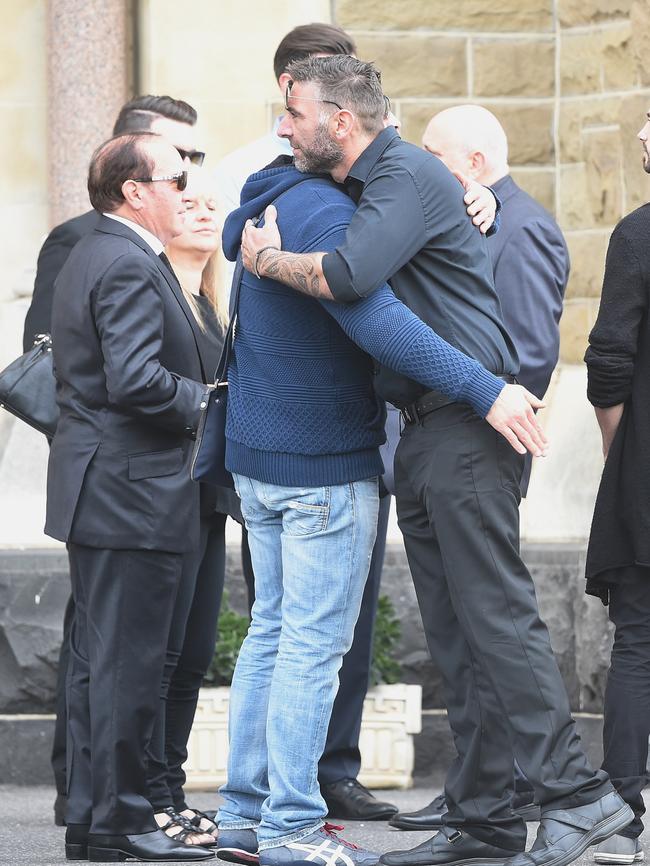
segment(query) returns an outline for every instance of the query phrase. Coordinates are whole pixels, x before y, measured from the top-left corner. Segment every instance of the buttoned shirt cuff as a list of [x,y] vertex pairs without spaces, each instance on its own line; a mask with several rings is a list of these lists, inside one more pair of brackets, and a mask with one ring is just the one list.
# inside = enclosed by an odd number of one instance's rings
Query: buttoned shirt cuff
[[332,295],[337,302],[344,303],[351,303],[357,301],[363,296],[358,293],[353,286],[348,268],[342,256],[336,251],[325,255],[322,260],[322,270],[328,286]]
[[495,216],[493,223],[486,233],[486,237],[490,237],[498,232],[500,225],[500,216],[502,208],[502,204],[498,196],[493,187],[488,187],[488,188],[495,198],[496,205]]

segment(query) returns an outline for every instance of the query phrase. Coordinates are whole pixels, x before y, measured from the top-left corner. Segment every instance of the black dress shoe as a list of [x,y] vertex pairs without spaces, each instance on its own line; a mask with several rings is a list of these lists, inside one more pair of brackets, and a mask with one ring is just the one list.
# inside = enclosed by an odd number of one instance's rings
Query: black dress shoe
[[119,862],[133,859],[150,862],[187,862],[211,859],[215,853],[198,845],[186,845],[175,841],[159,829],[148,833],[119,835],[88,834],[88,859],[92,862]]
[[54,822],[56,826],[66,826],[65,813],[67,802],[67,797],[61,794],[57,794],[53,807],[54,811]]
[[590,846],[602,842],[628,825],[635,818],[632,810],[614,790],[594,802],[583,806],[563,809],[543,809],[536,839],[530,851],[519,854],[510,860],[508,866],[566,866],[579,857]]
[[363,821],[374,820],[386,820],[397,813],[397,807],[390,803],[376,799],[371,792],[355,779],[343,779],[336,782],[321,785],[321,793],[327,805],[329,816],[342,819]]
[[[430,803],[417,811],[409,813],[398,813],[389,821],[390,825],[402,830],[433,830],[442,828],[447,809],[444,793],[437,797]],[[525,821],[540,821],[540,808],[533,801],[533,791],[517,793],[512,797],[512,806],[513,812]]]
[[67,860],[84,861],[88,859],[88,834],[90,825],[86,824],[68,824],[66,828],[65,841],[65,852]]
[[382,855],[379,860],[380,866],[462,866],[462,864],[471,863],[475,866],[500,866],[513,856],[514,851],[499,848],[488,844],[452,828],[444,827],[433,837],[411,850],[390,852]]
[[402,813],[398,812],[389,822],[390,825],[399,829],[408,830],[423,830],[438,829],[442,827],[443,819],[447,812],[445,797],[444,793],[439,795],[430,803],[419,810],[409,813]]

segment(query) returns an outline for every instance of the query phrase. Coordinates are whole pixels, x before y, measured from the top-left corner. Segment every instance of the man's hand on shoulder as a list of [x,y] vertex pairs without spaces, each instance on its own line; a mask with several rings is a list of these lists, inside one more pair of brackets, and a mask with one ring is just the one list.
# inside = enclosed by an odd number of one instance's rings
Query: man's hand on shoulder
[[547,456],[548,442],[533,410],[543,408],[545,404],[522,386],[513,384],[506,384],[491,408],[486,419],[491,426],[507,439],[513,448],[520,454],[525,454],[528,449],[536,457]]
[[241,246],[242,262],[246,270],[259,277],[261,273],[258,268],[259,264],[259,257],[263,250],[268,249],[282,250],[282,242],[277,223],[277,211],[273,205],[268,205],[264,213],[264,227],[257,227],[256,222],[250,219],[246,221],[242,235]]
[[473,224],[477,226],[482,233],[486,234],[494,223],[497,206],[495,196],[489,188],[482,185],[476,181],[455,170],[453,173],[460,182],[465,190],[464,200],[468,214],[472,219]]

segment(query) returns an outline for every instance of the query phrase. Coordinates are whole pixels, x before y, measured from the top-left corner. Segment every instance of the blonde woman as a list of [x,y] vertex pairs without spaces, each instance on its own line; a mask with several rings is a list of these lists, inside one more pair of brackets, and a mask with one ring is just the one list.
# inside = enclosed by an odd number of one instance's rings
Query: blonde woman
[[[186,804],[183,789],[185,778],[182,766],[187,757],[187,743],[192,725],[200,686],[214,653],[217,620],[223,587],[225,566],[225,523],[227,515],[240,520],[238,501],[235,492],[201,485],[200,548],[187,556],[171,625],[161,697],[161,711],[151,740],[149,760],[149,795],[158,823],[170,836],[189,845],[215,843],[216,828],[213,822]],[[167,245],[166,252],[196,323],[194,336],[198,341],[206,379],[211,382],[219,359],[227,324],[227,306],[221,255],[221,216],[216,196],[208,177],[202,170],[193,170],[185,196],[186,214],[184,232]]]

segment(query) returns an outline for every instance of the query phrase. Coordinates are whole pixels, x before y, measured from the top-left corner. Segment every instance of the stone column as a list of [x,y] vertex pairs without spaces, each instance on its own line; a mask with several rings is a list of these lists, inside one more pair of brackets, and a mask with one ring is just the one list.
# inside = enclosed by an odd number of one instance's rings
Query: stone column
[[130,3],[126,0],[49,0],[47,36],[48,110],[48,176],[51,226],[55,225],[88,209],[86,178],[89,159],[96,146],[110,136],[115,118],[122,104],[128,97],[131,61],[129,40],[130,30]]

